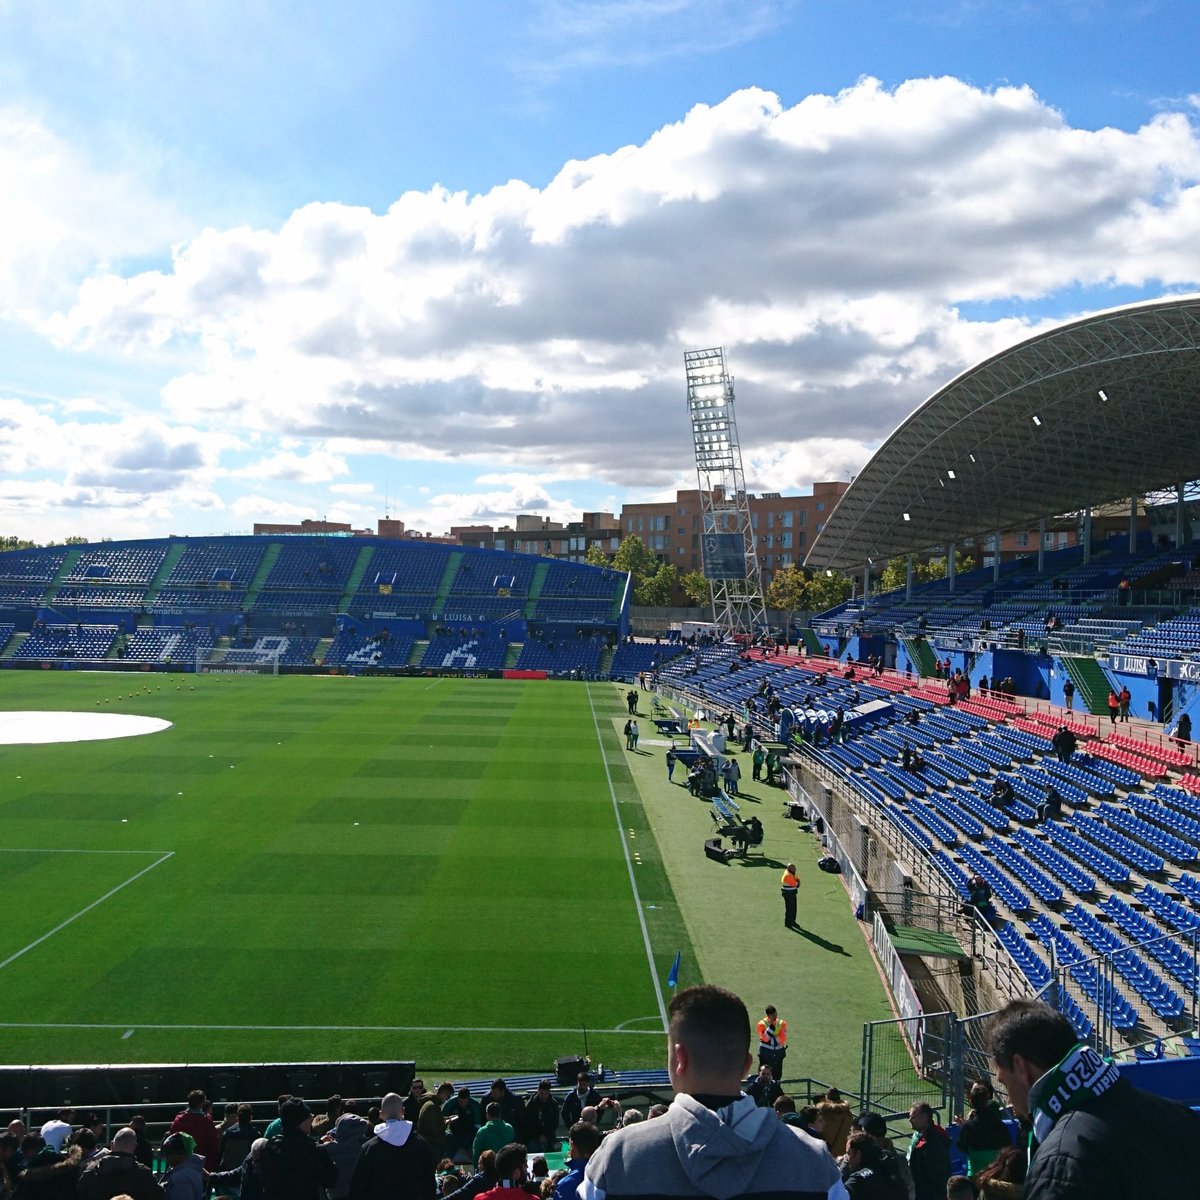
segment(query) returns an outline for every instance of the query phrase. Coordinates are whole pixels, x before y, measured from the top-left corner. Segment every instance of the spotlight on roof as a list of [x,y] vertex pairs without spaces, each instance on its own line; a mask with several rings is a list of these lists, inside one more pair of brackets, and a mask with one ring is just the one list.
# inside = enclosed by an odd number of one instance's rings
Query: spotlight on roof
[[1042,422],[1040,417],[1036,414],[1034,414],[1031,419],[1035,426],[1041,427]]
[[947,478],[952,480],[956,479],[956,472],[952,469],[947,469]]
[[1106,393],[1102,388],[1098,392],[1098,396],[1102,402],[1107,402],[1108,398]]
[[911,522],[911,516],[908,512],[902,513],[904,522]]
[[973,463],[977,462],[976,456],[972,452],[969,455],[969,460]]

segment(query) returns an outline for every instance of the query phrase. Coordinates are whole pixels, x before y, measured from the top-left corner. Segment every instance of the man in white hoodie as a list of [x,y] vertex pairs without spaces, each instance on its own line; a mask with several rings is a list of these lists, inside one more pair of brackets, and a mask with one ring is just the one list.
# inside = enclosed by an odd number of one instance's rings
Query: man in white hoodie
[[390,1092],[381,1102],[381,1123],[374,1127],[374,1136],[365,1142],[360,1152],[350,1181],[349,1200],[434,1200],[436,1163],[429,1143],[416,1132],[411,1122],[403,1119],[403,1097]]
[[665,1200],[709,1196],[721,1200],[759,1196],[773,1200],[848,1200],[837,1166],[824,1143],[778,1120],[770,1108],[758,1108],[754,1099],[741,1093],[741,1083],[751,1067],[749,1013],[735,994],[713,985],[700,985],[677,992],[669,1005],[668,1070],[675,1097],[665,1116],[611,1133],[588,1163],[578,1200]]

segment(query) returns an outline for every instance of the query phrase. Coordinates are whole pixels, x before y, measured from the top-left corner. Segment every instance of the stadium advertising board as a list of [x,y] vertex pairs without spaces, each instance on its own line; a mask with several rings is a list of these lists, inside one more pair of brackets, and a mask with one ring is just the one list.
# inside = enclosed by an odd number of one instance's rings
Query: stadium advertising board
[[1183,660],[1158,660],[1148,656],[1110,654],[1108,661],[1109,668],[1118,674],[1131,675],[1142,675],[1152,677],[1163,677],[1188,681],[1200,681],[1200,662]]
[[739,580],[746,578],[746,558],[744,541],[742,533],[705,533],[703,537],[702,558],[705,578],[711,580]]

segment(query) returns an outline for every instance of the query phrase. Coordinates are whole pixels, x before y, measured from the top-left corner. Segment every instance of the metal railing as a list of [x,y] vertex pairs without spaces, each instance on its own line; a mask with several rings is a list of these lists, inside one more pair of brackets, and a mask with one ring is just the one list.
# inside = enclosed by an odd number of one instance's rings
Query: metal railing
[[913,1103],[924,1102],[938,1110],[947,1111],[953,1105],[955,1013],[947,1012],[866,1022],[863,1031],[860,1091],[863,1111],[878,1111],[887,1118],[906,1113]]

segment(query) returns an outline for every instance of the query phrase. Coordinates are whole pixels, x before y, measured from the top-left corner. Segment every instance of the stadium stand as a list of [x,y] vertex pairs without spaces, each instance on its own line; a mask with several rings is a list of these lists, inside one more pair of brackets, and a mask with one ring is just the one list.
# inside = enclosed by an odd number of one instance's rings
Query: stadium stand
[[601,659],[606,643],[604,635],[573,636],[567,631],[557,632],[551,630],[530,630],[514,667],[519,670],[540,670],[556,676],[574,675],[593,678],[599,673]]
[[[1114,737],[1061,710],[1026,713],[1015,699],[983,704],[941,704],[946,691],[926,681],[887,676],[881,688],[869,677],[846,681],[844,664],[824,668],[725,647],[687,655],[662,669],[666,686],[715,711],[739,708],[763,689],[796,706],[789,734],[793,752],[842,778],[943,876],[964,902],[970,894],[969,875],[978,874],[988,883],[1000,913],[995,934],[1030,980],[1045,980],[1015,922],[1028,918],[1032,934],[1052,943],[1072,970],[1060,1003],[1079,1029],[1090,1031],[1098,1015],[1124,1038],[1136,1039],[1148,1019],[1172,1025],[1191,1002],[1189,994],[1155,974],[1147,960],[1182,971],[1178,954],[1164,948],[1165,961],[1133,946],[1153,931],[1127,921],[1124,928],[1097,903],[1109,903],[1099,888],[1155,887],[1165,876],[1181,894],[1191,885],[1200,905],[1200,881],[1168,874],[1179,866],[1194,865],[1200,819],[1200,800],[1179,783],[1154,782],[1130,766],[1088,752],[1060,763],[1049,737],[1064,724],[1072,725],[1080,743],[1132,753],[1116,739],[1143,741],[1119,730]],[[1061,912],[1068,889],[1076,898],[1070,915],[1090,954],[1120,957],[1119,977],[1135,1003],[1109,984],[1086,952],[1048,922],[1050,912]],[[838,703],[861,706],[886,696],[888,711],[846,726],[844,741],[832,745],[821,739],[822,715]],[[1148,740],[1135,756],[1170,778],[1192,759]],[[1075,816],[1039,823],[1035,809],[1052,785]],[[1015,796],[1002,810],[992,800],[995,779],[1007,779]],[[921,750],[925,760],[918,774],[898,762],[906,747]],[[755,733],[768,740],[779,732],[760,710],[755,714]]]
[[150,583],[166,556],[166,545],[151,545],[146,546],[85,547],[63,578],[64,584],[99,583],[115,586],[124,585],[139,585],[143,588]]
[[206,629],[169,626],[165,627],[136,630],[125,640],[122,655],[126,659],[133,662],[177,664],[195,663],[199,651],[212,649],[212,634]]
[[[610,645],[623,648],[621,663],[652,670],[669,655],[629,636],[627,575],[606,568],[497,551],[468,549],[434,542],[302,535],[286,537],[180,538],[0,553],[0,616],[24,641],[2,659],[9,665],[72,660],[73,664],[105,660],[167,669],[275,667],[291,670],[406,671],[520,671],[566,677],[599,677]],[[92,631],[82,639],[63,630],[106,628],[113,625],[116,645]]]
[[113,644],[118,632],[116,625],[75,625],[49,625],[36,628],[27,640],[17,648],[13,655],[14,659],[36,660],[43,659],[100,660],[105,658]]
[[420,665],[427,668],[446,670],[480,671],[497,670],[503,666],[510,646],[505,638],[479,630],[464,631],[442,631],[431,638],[423,654]]

